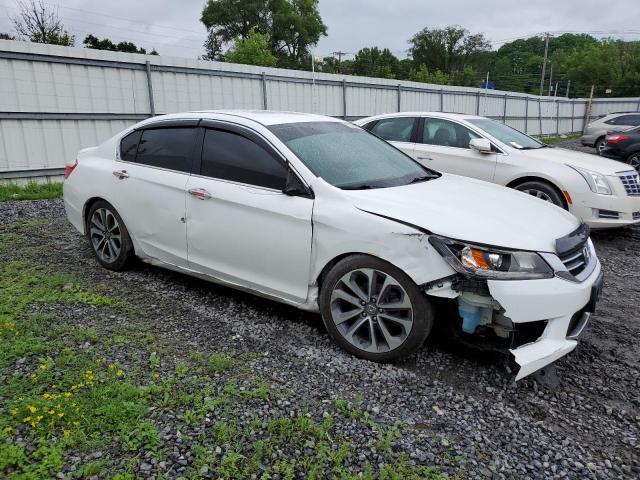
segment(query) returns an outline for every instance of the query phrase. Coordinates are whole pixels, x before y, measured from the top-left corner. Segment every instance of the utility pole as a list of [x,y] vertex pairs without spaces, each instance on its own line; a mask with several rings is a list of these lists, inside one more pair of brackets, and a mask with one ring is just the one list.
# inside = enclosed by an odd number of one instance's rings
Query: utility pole
[[342,71],[341,70],[341,66],[342,58],[344,55],[348,55],[348,52],[338,51],[334,52],[332,52],[332,55],[338,57],[338,72]]
[[571,80],[568,80],[568,82],[566,92],[566,98],[569,98],[570,87],[571,85]]
[[557,80],[555,85],[554,92],[554,97],[557,97],[557,92],[559,83]]
[[544,82],[546,71],[546,67],[548,55],[549,33],[545,33],[545,43],[544,58],[541,77],[540,84],[540,95],[542,96],[544,93]]
[[549,94],[547,95],[551,96],[552,85],[553,73],[553,66],[551,63],[550,67],[550,71],[549,86]]
[[592,108],[592,104],[594,92],[595,85],[592,85],[588,102],[587,107],[585,112],[585,116],[583,126],[583,133],[591,117]]

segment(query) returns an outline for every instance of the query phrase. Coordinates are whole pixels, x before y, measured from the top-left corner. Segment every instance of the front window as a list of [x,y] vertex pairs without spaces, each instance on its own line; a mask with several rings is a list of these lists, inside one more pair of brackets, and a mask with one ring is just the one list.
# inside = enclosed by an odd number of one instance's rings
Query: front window
[[405,185],[438,177],[437,173],[424,167],[394,147],[375,136],[356,126],[339,122],[306,122],[275,125],[268,127],[315,174],[334,186],[344,189],[359,189],[389,187]]
[[468,119],[467,121],[507,145],[520,150],[526,150],[544,148],[546,145],[519,131],[502,123],[488,119]]

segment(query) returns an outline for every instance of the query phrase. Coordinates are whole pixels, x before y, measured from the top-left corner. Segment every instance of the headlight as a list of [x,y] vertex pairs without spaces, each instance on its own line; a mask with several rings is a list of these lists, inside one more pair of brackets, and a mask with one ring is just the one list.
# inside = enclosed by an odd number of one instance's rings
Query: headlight
[[552,278],[554,273],[550,266],[544,261],[540,255],[534,252],[512,251],[491,247],[483,247],[456,241],[447,238],[431,235],[428,240],[432,245],[443,257],[455,271],[464,275],[478,277],[486,279],[507,280]]
[[595,193],[607,195],[611,195],[612,193],[609,183],[607,181],[605,176],[601,174],[587,170],[582,169],[569,165],[568,166],[578,172],[585,180],[589,186],[590,189]]

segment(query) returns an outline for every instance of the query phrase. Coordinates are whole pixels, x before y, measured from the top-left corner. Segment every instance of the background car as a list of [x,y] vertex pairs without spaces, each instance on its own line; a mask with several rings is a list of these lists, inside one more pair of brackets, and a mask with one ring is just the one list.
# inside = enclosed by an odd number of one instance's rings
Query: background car
[[605,143],[601,153],[602,156],[622,161],[630,165],[640,173],[640,127],[623,131],[607,134],[605,138]]
[[599,154],[604,146],[604,138],[610,131],[625,130],[633,127],[640,126],[640,112],[619,112],[606,115],[593,121],[586,125],[582,136],[580,140],[583,145],[595,147]]
[[[389,361],[409,355],[423,343],[436,320],[441,321],[448,310],[458,311],[453,320],[460,333],[501,343],[521,367],[518,379],[574,350],[595,306],[602,282],[601,268],[585,225],[564,210],[488,183],[431,171],[386,142],[347,122],[317,115],[287,113],[230,111],[185,113],[151,118],[133,126],[97,147],[83,150],[68,168],[64,188],[65,209],[70,222],[87,237],[99,263],[112,270],[121,270],[133,258],[248,291],[304,309],[319,312],[332,339],[350,353],[374,361]],[[435,316],[434,309],[446,302],[447,306]]]
[[640,222],[640,178],[637,172],[615,161],[593,155],[548,146],[527,135],[499,122],[484,117],[436,112],[410,112],[383,115],[361,119],[355,123],[390,142],[423,164],[438,171],[479,179],[515,189],[552,203],[573,213],[593,228],[618,227]]

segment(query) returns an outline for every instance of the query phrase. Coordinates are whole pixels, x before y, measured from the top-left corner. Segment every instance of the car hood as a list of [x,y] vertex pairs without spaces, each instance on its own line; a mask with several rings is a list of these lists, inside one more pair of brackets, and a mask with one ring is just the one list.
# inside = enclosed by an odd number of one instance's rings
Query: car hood
[[621,162],[608,159],[592,154],[574,151],[562,148],[556,148],[550,147],[531,150],[519,150],[517,154],[531,161],[531,165],[536,165],[536,162],[547,161],[551,161],[589,170],[606,175],[614,175],[618,172],[628,170],[631,168]]
[[555,252],[555,239],[565,236],[576,229],[580,223],[577,218],[560,208],[517,191],[478,180],[443,173],[441,178],[405,186],[364,190],[345,191],[357,209],[412,225],[449,238],[515,249]]

